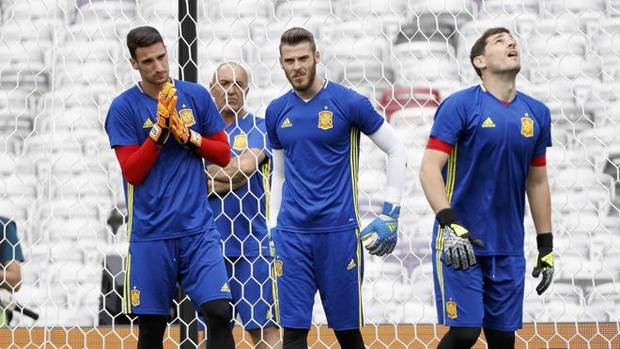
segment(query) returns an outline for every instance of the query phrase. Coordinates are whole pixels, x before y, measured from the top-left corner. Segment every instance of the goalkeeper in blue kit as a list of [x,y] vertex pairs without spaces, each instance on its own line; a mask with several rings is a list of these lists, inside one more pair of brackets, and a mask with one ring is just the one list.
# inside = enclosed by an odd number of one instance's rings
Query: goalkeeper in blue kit
[[[363,326],[361,289],[363,274],[362,240],[371,254],[381,256],[392,252],[397,242],[398,220],[406,166],[406,150],[391,127],[375,110],[368,99],[350,89],[316,75],[316,66],[320,60],[312,33],[302,28],[291,28],[280,37],[280,64],[293,89],[270,103],[266,111],[266,128],[272,149],[273,167],[270,212],[271,239],[274,243],[274,262],[276,319],[284,330],[283,345],[285,349],[307,348],[307,336],[311,323],[314,298],[318,289],[326,315],[329,327],[333,329],[340,346],[345,349],[365,348],[359,327]],[[359,229],[357,181],[360,133],[364,133],[388,155],[387,170],[387,184],[383,213],[360,233]]]
[[193,83],[169,79],[167,51],[160,34],[153,27],[143,26],[131,30],[126,37],[132,67],[140,73],[141,81],[114,99],[107,114],[105,128],[123,173],[123,183],[128,210],[129,251],[127,256],[123,302],[123,313],[137,314],[139,324],[138,349],[154,349],[161,348],[174,292],[178,283],[187,292],[195,306],[205,318],[208,327],[207,344],[209,348],[227,349],[235,347],[231,323],[232,319],[231,294],[217,230],[207,200],[206,176],[203,165],[203,159],[225,167],[230,159],[230,150],[222,119],[208,91],[203,87]]
[[505,349],[515,347],[515,330],[522,328],[522,317],[525,277],[524,238],[524,210],[526,194],[537,233],[538,257],[532,275],[542,279],[536,290],[540,296],[549,286],[553,277],[553,254],[550,197],[546,168],[546,148],[551,146],[551,119],[549,109],[541,102],[516,90],[515,81],[520,68],[520,54],[514,38],[506,28],[493,28],[488,30],[476,41],[471,50],[470,59],[482,83],[455,93],[442,102],[437,111],[421,167],[420,178],[426,196],[436,215],[432,244],[435,294],[439,322],[451,327],[439,344],[438,349],[472,348],[483,328],[489,348]]

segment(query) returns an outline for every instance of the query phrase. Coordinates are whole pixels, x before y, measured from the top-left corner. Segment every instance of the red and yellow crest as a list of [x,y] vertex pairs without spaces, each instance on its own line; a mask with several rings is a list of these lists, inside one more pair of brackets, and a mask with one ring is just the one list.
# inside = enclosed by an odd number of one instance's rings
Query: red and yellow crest
[[525,137],[533,137],[534,135],[534,120],[526,113],[521,119],[521,134]]
[[246,148],[247,146],[247,135],[243,133],[240,133],[234,137],[233,144],[233,149],[240,151]]
[[185,108],[187,109],[181,109],[179,112],[179,117],[186,127],[190,127],[194,125],[196,122],[193,115],[192,109]]
[[458,315],[457,312],[457,303],[451,300],[446,303],[446,308],[447,316],[451,319],[456,319]]
[[140,305],[140,291],[136,289],[132,289],[130,293],[131,303],[131,305],[135,307]]
[[330,111],[322,111],[318,113],[318,128],[325,130],[333,128],[333,113]]

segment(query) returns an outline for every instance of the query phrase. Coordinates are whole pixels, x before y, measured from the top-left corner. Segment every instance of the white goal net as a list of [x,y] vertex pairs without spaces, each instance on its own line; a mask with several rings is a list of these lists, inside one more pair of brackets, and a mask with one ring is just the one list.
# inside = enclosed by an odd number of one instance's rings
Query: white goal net
[[[532,217],[526,217],[526,290],[523,320],[529,327],[518,333],[518,345],[608,348],[620,346],[620,257],[620,195],[616,191],[620,183],[620,0],[211,0],[198,2],[197,33],[199,82],[207,87],[216,67],[224,61],[237,61],[248,67],[252,75],[247,109],[262,117],[269,102],[290,88],[278,60],[280,35],[290,27],[301,26],[313,32],[321,55],[320,74],[365,94],[394,126],[408,150],[407,189],[401,211],[399,242],[393,255],[380,258],[366,255],[363,290],[367,345],[379,348],[434,347],[440,337],[434,302],[430,242],[434,216],[422,192],[417,175],[437,104],[454,91],[479,83],[468,58],[474,40],[487,28],[501,26],[511,29],[523,54],[517,88],[544,101],[551,110],[553,125],[553,147],[548,150],[547,160],[551,187],[557,275],[549,291],[539,297],[534,290],[537,281],[529,276],[537,251]],[[0,215],[15,220],[25,260],[22,265],[22,285],[6,308],[18,303],[40,314],[36,321],[17,310],[2,334],[0,345],[38,346],[52,337],[32,335],[37,328],[61,330],[69,336],[79,327],[84,335],[105,337],[101,328],[132,326],[132,320],[120,314],[124,259],[129,246],[122,219],[127,216],[120,169],[103,127],[110,100],[140,79],[131,68],[125,39],[128,31],[139,24],[158,27],[169,50],[171,76],[178,78],[179,21],[177,0],[2,0],[0,28]],[[367,137],[361,138],[359,210],[366,224],[381,211],[385,182],[385,155]],[[313,313],[314,326],[327,324],[318,296]],[[337,346],[332,338],[319,337],[315,347]],[[430,333],[417,332],[418,324],[429,324]],[[579,331],[579,323],[592,324],[587,333]],[[183,322],[173,310],[171,324]],[[238,342],[253,343],[246,334]],[[4,246],[13,243],[0,234]],[[568,323],[576,330],[561,331]]]

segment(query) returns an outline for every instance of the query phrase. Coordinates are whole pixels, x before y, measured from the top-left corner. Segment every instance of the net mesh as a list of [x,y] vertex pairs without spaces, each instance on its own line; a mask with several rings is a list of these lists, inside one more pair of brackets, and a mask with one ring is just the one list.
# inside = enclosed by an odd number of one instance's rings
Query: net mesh
[[[384,259],[366,255],[364,294],[365,315],[374,347],[427,347],[440,336],[432,326],[430,338],[414,331],[412,324],[432,324],[436,321],[429,240],[434,216],[423,195],[417,173],[437,105],[452,92],[479,82],[469,62],[469,49],[477,37],[490,26],[505,26],[513,31],[523,54],[517,88],[544,101],[551,110],[553,145],[547,155],[552,200],[556,253],[556,280],[547,293],[537,297],[529,272],[537,253],[532,219],[526,216],[526,291],[523,317],[526,323],[550,323],[551,335],[564,344],[583,334],[560,335],[559,324],[593,323],[604,347],[611,347],[620,316],[619,271],[620,200],[615,191],[620,183],[620,0],[521,0],[517,1],[413,0],[215,0],[197,4],[199,82],[207,86],[218,63],[230,60],[243,63],[252,73],[247,109],[262,116],[268,103],[290,87],[278,63],[280,33],[295,25],[313,31],[321,57],[319,73],[366,95],[394,126],[408,149],[407,187],[400,220],[401,235],[395,252]],[[23,284],[13,300],[41,314],[37,322],[17,311],[9,325],[13,336],[26,328],[26,345],[36,343],[35,327],[65,331],[79,327],[95,327],[93,334],[105,337],[102,326],[134,323],[120,312],[124,258],[129,247],[123,221],[126,215],[121,173],[103,128],[110,100],[140,79],[130,66],[124,38],[131,27],[148,23],[161,31],[169,52],[172,77],[177,77],[179,32],[177,2],[160,0],[2,0],[0,36],[0,213],[16,221],[26,261],[22,264]],[[385,155],[367,137],[362,137],[359,186],[360,213],[366,224],[380,212],[385,184]],[[313,312],[314,327],[327,324],[318,296]],[[387,341],[378,333],[387,326],[408,335]],[[519,343],[532,344],[542,332],[531,335],[518,332]],[[609,337],[597,325],[617,324]],[[336,342],[319,336],[316,342],[328,347]],[[247,335],[240,340],[251,344]]]

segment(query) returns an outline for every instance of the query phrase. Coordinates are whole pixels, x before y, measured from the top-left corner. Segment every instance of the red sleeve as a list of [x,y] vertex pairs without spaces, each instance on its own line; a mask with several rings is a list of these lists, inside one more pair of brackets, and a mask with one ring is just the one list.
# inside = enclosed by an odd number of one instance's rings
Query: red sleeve
[[431,136],[428,141],[426,148],[441,151],[446,153],[449,154],[452,152],[453,146],[443,141],[438,138]]
[[223,130],[210,136],[202,136],[201,147],[196,151],[199,156],[219,166],[224,167],[229,163],[231,157],[230,152],[230,148],[227,135]]
[[160,152],[155,143],[148,136],[146,140],[141,146],[136,145],[124,146],[118,146],[114,148],[118,160],[124,177],[131,184],[135,186],[140,184],[148,174],[158,158]]
[[539,167],[546,166],[546,155],[544,154],[537,157],[532,158],[531,162],[531,166]]

